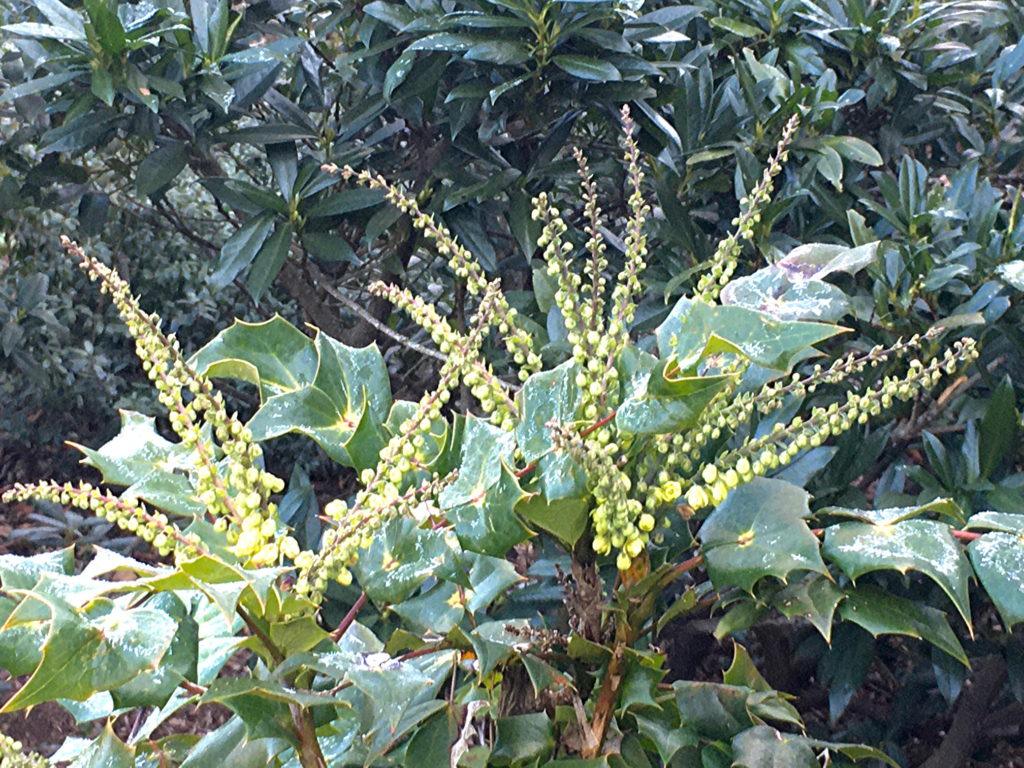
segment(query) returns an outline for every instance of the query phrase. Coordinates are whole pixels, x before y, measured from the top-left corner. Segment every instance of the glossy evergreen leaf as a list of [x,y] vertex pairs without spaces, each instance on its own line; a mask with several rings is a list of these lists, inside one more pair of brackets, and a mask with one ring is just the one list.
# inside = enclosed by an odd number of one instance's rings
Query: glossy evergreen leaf
[[466,608],[472,612],[484,611],[511,587],[526,580],[516,570],[513,564],[503,557],[496,557],[480,554],[471,555],[471,563],[468,576],[470,587],[465,594]]
[[185,143],[174,141],[169,141],[148,156],[140,163],[136,177],[136,192],[142,196],[150,195],[169,185],[185,167],[188,159],[188,151]]
[[892,758],[880,750],[864,745],[823,741],[818,739],[805,739],[806,743],[817,750],[839,754],[856,761],[863,760],[877,760],[882,761],[893,768],[900,768],[899,764]]
[[695,731],[704,739],[729,739],[754,724],[747,708],[747,700],[752,691],[745,687],[690,681],[676,681],[672,686],[682,725]]
[[821,552],[854,580],[867,573],[883,569],[890,569],[905,573],[909,570],[919,571],[935,581],[951,599],[967,626],[971,626],[968,586],[971,568],[961,548],[950,532],[949,526],[936,521],[913,519],[890,524],[846,523],[827,527]]
[[114,56],[120,55],[125,49],[127,41],[124,28],[110,0],[85,0],[84,5],[88,15],[90,24],[104,52]]
[[680,370],[689,372],[708,355],[717,352],[740,354],[757,364],[772,369],[788,371],[800,353],[815,344],[847,330],[841,327],[819,323],[781,321],[765,313],[737,306],[714,306],[683,297],[675,306],[668,317],[656,330],[659,351],[662,358],[675,356]]
[[761,692],[772,691],[771,687],[755,666],[747,650],[739,643],[733,642],[733,658],[729,667],[723,673],[723,681],[726,685],[745,686],[755,691]]
[[108,722],[98,737],[90,743],[68,764],[68,768],[136,768],[135,750],[120,740],[113,730],[112,723]]
[[917,518],[928,513],[933,513],[950,518],[958,522],[964,522],[964,517],[961,508],[953,499],[937,499],[922,505],[915,506],[872,509],[829,507],[822,508],[815,513],[817,517],[834,516],[854,519],[880,526],[891,525],[906,520]]
[[774,728],[764,725],[757,725],[738,734],[731,741],[733,752],[733,765],[737,768],[818,768],[819,764],[815,752],[802,737],[782,733]]
[[552,60],[559,68],[576,78],[583,80],[602,82],[617,81],[622,79],[621,73],[611,62],[593,57],[576,55],[555,55]]
[[195,467],[191,450],[165,439],[156,430],[154,418],[132,411],[122,410],[121,414],[121,430],[117,435],[98,449],[92,449],[73,443],[68,444],[85,454],[82,463],[99,470],[105,483],[128,486],[124,496],[140,499],[166,511],[188,516],[200,515],[204,508],[194,497],[194,489],[186,473]]
[[237,320],[228,328],[221,332],[191,357],[189,362],[199,372],[215,378],[231,378],[257,385],[263,401],[277,394],[302,388],[311,384],[315,378],[318,365],[318,356],[313,340],[278,315],[259,324]]
[[528,524],[552,533],[570,549],[574,546],[586,529],[589,518],[589,504],[583,499],[561,499],[549,502],[545,499],[543,494],[537,494],[526,499],[518,505],[517,511]]
[[693,427],[706,407],[717,394],[735,378],[730,375],[700,376],[665,375],[671,366],[670,360],[663,360],[658,362],[645,382],[639,382],[631,395],[624,400],[617,410],[615,421],[620,430],[640,434],[661,434],[681,431]]
[[1024,514],[1009,513],[994,511],[983,511],[971,516],[967,522],[966,528],[970,530],[979,530],[999,531],[1012,534],[1024,535]]
[[391,408],[390,381],[383,359],[375,346],[358,349],[347,346],[318,331],[313,341],[279,317],[260,324],[235,323],[193,356],[192,362],[200,372],[249,381],[260,386],[262,406],[248,423],[256,440],[264,440],[293,432],[309,435],[334,461],[361,469],[375,464],[380,449],[386,441],[384,426]]
[[359,188],[352,188],[325,197],[310,207],[304,214],[309,218],[330,217],[368,208],[383,202],[383,194],[378,190]]
[[506,463],[504,458],[511,455],[515,446],[515,436],[492,425],[484,420],[471,417],[467,421],[463,438],[458,478],[442,491],[437,502],[454,524],[456,532],[464,548],[472,551],[500,557],[513,545],[526,539],[529,534],[512,511],[526,495],[515,476]]
[[525,461],[535,461],[552,449],[549,422],[570,423],[578,417],[580,391],[575,382],[578,367],[571,361],[567,361],[553,369],[533,375],[524,384],[517,396],[517,401],[522,417],[516,426],[515,435]]
[[246,280],[246,286],[254,301],[258,303],[264,294],[277,277],[289,254],[292,241],[293,227],[291,223],[278,223],[273,233],[264,242],[256,256]]
[[355,567],[360,584],[371,599],[384,604],[398,603],[404,600],[427,579],[433,576],[441,577],[454,572],[460,552],[458,544],[449,532],[419,528],[411,520],[399,518],[388,522],[376,536],[368,549],[362,553]]
[[734,490],[705,521],[698,533],[710,577],[717,587],[737,586],[749,592],[760,578],[770,576],[784,580],[795,570],[827,573],[819,551],[818,541],[803,519],[809,515],[808,494],[801,489],[783,481],[759,478]]
[[925,640],[969,667],[969,660],[942,612],[931,607],[895,596],[875,587],[864,586],[847,592],[847,597],[838,608],[841,617],[862,627],[876,637],[883,634],[900,634]]
[[232,283],[254,260],[266,241],[274,225],[275,218],[271,212],[263,212],[251,218],[231,235],[222,246],[218,266],[208,279],[210,286],[216,289],[223,288]]
[[555,743],[553,725],[547,714],[541,712],[497,718],[496,722],[497,736],[491,758],[502,763],[525,761],[537,758],[544,754],[549,754]]
[[[985,534],[969,544],[968,553],[977,576],[999,612],[1008,630],[1024,620],[1024,535],[1024,531],[1005,532],[997,530]],[[1024,517],[1024,515],[1005,515],[1004,517]],[[978,515],[971,518],[972,522]]]
[[392,610],[403,619],[409,628],[419,632],[445,635],[462,620],[466,612],[458,585],[450,583],[441,583],[424,594],[404,599],[392,606]]
[[987,402],[987,406],[979,427],[979,473],[981,478],[989,478],[995,469],[1000,466],[1008,455],[1012,454],[1017,441],[1020,415],[1016,406],[1013,385],[1009,377],[1004,377]]
[[529,532],[521,523],[515,511],[517,507],[526,496],[515,475],[502,460],[497,482],[484,486],[486,475],[475,475],[481,479],[476,488],[485,490],[464,504],[447,508],[447,517],[455,526],[455,532],[464,549],[501,558],[511,547],[529,538]]
[[174,593],[159,593],[151,597],[145,604],[147,608],[162,611],[176,622],[177,627],[168,649],[158,666],[137,676],[127,683],[111,691],[113,702],[118,708],[130,708],[144,706],[163,707],[175,692],[182,680],[196,681],[199,649],[199,626],[189,613],[189,607]]
[[106,690],[122,685],[141,673],[160,664],[170,646],[177,628],[176,622],[163,611],[146,608],[126,610],[107,599],[95,599],[82,611],[54,595],[38,591],[26,595],[21,604],[7,617],[6,626],[15,626],[23,621],[36,622],[46,615],[47,632],[39,663],[28,680],[4,705],[0,713],[16,711],[58,697],[83,701],[97,691]]
[[774,597],[773,604],[781,614],[789,618],[802,617],[808,620],[827,642],[831,642],[832,626],[836,608],[846,595],[829,579],[822,575],[812,574],[802,580],[787,586]]
[[510,65],[523,63],[530,59],[530,52],[526,45],[522,43],[508,40],[487,40],[474,44],[465,51],[464,56],[466,60],[487,62],[498,65]]

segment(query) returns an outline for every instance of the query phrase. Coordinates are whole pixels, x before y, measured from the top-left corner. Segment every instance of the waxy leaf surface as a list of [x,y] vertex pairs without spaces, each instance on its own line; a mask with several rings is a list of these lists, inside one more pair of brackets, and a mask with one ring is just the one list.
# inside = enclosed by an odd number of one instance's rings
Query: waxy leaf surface
[[669,316],[658,328],[656,332],[660,357],[664,359],[674,355],[682,371],[689,371],[709,355],[718,352],[741,354],[756,364],[776,370],[788,371],[799,354],[812,345],[847,330],[838,326],[819,323],[781,321],[765,313],[737,306],[714,306],[684,298],[675,305]]
[[[981,583],[998,610],[1008,629],[1012,629],[1017,623],[1024,621],[1024,533],[1011,533],[997,531],[988,533],[973,541],[968,547],[969,557]],[[1006,517],[1024,517],[1020,515],[1006,515]]]
[[734,490],[705,521],[698,534],[710,577],[717,587],[737,586],[749,592],[760,578],[771,575],[784,581],[792,571],[800,570],[827,573],[819,551],[819,544],[804,519],[809,513],[808,504],[809,495],[800,488],[780,480],[758,478]]
[[890,569],[904,573],[909,570],[919,571],[934,580],[951,599],[969,628],[971,624],[968,589],[968,580],[972,570],[960,546],[951,534],[948,525],[936,521],[912,519],[891,524],[879,525],[868,523],[844,523],[826,528],[822,551],[829,560],[836,563],[852,580],[875,570]]
[[925,640],[969,667],[969,662],[963,649],[949,625],[945,615],[940,611],[925,605],[895,596],[875,587],[862,587],[847,591],[847,599],[838,607],[841,617],[860,626],[876,637],[883,634],[900,634]]

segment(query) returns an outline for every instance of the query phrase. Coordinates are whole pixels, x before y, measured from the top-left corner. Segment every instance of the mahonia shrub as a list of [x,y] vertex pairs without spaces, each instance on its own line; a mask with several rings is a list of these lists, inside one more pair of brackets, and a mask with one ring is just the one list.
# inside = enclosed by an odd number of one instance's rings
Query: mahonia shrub
[[[103,477],[101,485],[47,482],[16,485],[5,500],[43,499],[94,511],[151,543],[169,564],[149,565],[100,548],[79,571],[70,550],[30,557],[0,556],[0,666],[27,679],[0,711],[9,713],[55,698],[81,722],[108,721],[97,739],[69,739],[54,758],[76,765],[274,765],[588,766],[845,765],[867,757],[897,763],[873,748],[812,739],[786,695],[772,689],[739,643],[721,683],[667,680],[661,637],[667,623],[698,610],[720,609],[719,638],[746,628],[771,611],[808,620],[827,642],[836,624],[925,639],[944,655],[967,665],[965,653],[941,608],[914,602],[870,572],[893,570],[930,580],[971,630],[968,580],[979,579],[1008,628],[1024,618],[1019,582],[1024,515],[983,513],[966,520],[953,502],[882,510],[810,509],[808,493],[778,476],[805,453],[899,402],[916,398],[976,358],[975,342],[962,338],[936,354],[938,331],[814,365],[815,346],[845,330],[834,324],[781,320],[759,310],[719,302],[772,190],[799,124],[793,119],[710,265],[651,335],[635,332],[647,249],[641,158],[627,109],[622,114],[628,199],[620,269],[613,275],[597,186],[582,152],[575,152],[581,187],[581,232],[548,193],[534,198],[539,245],[571,349],[567,359],[547,368],[526,321],[451,232],[398,186],[367,171],[327,165],[324,170],[382,192],[434,245],[466,288],[473,311],[462,326],[442,307],[395,285],[373,285],[428,332],[441,359],[436,386],[414,402],[393,399],[383,358],[374,346],[354,350],[319,331],[311,338],[279,317],[257,324],[237,322],[189,358],[116,273],[67,240],[65,246],[121,312],[178,441],[160,435],[151,417],[124,411],[122,433],[98,450],[77,446]],[[303,501],[264,465],[261,442],[289,433],[302,433],[359,476],[359,490],[325,505],[320,539],[290,525]],[[157,727],[184,704],[222,702],[235,716],[200,740],[151,738]],[[246,422],[230,411],[213,380],[237,379],[256,386],[261,405]],[[221,677],[225,662],[241,648],[252,653],[244,677]],[[109,726],[115,717],[137,710],[136,725],[124,741]],[[904,357],[911,357],[900,376],[876,373]],[[460,387],[474,400],[465,414],[452,401]]]

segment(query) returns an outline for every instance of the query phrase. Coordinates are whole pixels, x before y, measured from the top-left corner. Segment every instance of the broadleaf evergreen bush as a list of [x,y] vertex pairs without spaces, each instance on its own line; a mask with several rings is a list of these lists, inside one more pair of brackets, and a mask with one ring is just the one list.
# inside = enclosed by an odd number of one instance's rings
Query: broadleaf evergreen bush
[[[395,399],[387,388],[387,367],[376,347],[352,348],[318,331],[313,340],[281,319],[232,326],[189,359],[114,271],[68,239],[64,246],[116,305],[179,442],[166,439],[140,414],[125,414],[122,435],[85,456],[104,475],[102,485],[47,482],[15,486],[5,500],[41,498],[92,510],[149,542],[172,562],[153,566],[100,548],[79,573],[70,550],[27,557],[0,555],[0,667],[28,678],[2,712],[56,699],[88,721],[146,707],[147,716],[124,743],[109,728],[92,742],[69,740],[55,757],[80,765],[206,764],[245,758],[265,765],[587,765],[842,764],[869,758],[898,763],[872,747],[828,742],[810,735],[788,697],[773,688],[738,641],[722,683],[666,678],[661,636],[669,620],[711,608],[724,611],[715,631],[720,638],[746,630],[769,611],[806,618],[826,643],[840,632],[921,637],[952,665],[970,660],[942,610],[952,607],[972,632],[969,580],[977,577],[1009,630],[1024,618],[1019,591],[1022,514],[984,513],[967,517],[953,500],[872,510],[831,507],[812,512],[808,492],[779,476],[824,442],[858,430],[870,417],[930,390],[978,359],[977,344],[968,337],[938,349],[939,329],[814,365],[815,347],[845,329],[717,302],[767,205],[797,127],[795,117],[705,273],[650,334],[638,318],[648,251],[645,176],[629,110],[623,110],[626,181],[622,267],[612,281],[599,191],[582,152],[574,153],[582,193],[576,202],[543,192],[532,201],[539,242],[568,345],[564,360],[547,361],[530,326],[469,250],[397,183],[349,166],[323,168],[382,192],[444,255],[470,298],[465,319],[396,285],[374,286],[424,328],[442,358],[437,384],[414,402]],[[360,490],[326,505],[323,539],[304,551],[278,514],[285,483],[266,467],[261,442],[291,432],[304,433],[360,475]],[[189,701],[224,703],[236,716],[183,752],[150,736],[162,720]],[[248,422],[231,412],[213,379],[235,378],[258,386],[260,406]],[[220,669],[239,647],[253,652],[245,678],[219,677]],[[909,595],[934,584],[940,608]],[[903,585],[885,580],[889,572],[912,575]],[[322,628],[338,601],[345,612]],[[569,223],[578,204],[582,233]]]

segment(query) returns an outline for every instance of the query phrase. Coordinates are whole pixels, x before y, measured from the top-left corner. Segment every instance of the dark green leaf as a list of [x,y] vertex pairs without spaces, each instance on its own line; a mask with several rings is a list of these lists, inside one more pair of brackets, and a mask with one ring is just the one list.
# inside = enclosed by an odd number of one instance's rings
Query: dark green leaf
[[146,196],[157,192],[172,182],[186,165],[188,158],[188,151],[185,143],[174,141],[169,141],[147,156],[139,165],[136,175],[136,191],[141,196]]
[[757,581],[765,575],[785,580],[794,569],[828,573],[819,553],[818,541],[803,519],[809,514],[807,492],[784,481],[759,478],[734,490],[705,521],[698,534],[710,577],[717,586],[735,585],[750,592]]
[[758,725],[741,732],[732,739],[733,761],[732,765],[738,768],[818,768],[819,764],[815,753],[801,737],[782,733],[768,726]]
[[503,761],[525,761],[537,758],[551,751],[554,746],[554,735],[551,720],[545,712],[535,713],[496,718],[497,738],[491,757]]
[[106,53],[116,56],[120,55],[124,50],[127,42],[124,28],[116,12],[116,7],[112,7],[108,0],[85,0],[84,5],[88,14],[90,22],[97,35],[101,47]]
[[552,60],[559,68],[576,78],[584,80],[601,82],[618,81],[622,79],[619,71],[614,65],[607,61],[593,57],[576,55],[555,55]]
[[254,301],[258,303],[260,299],[276,278],[284,264],[289,253],[292,240],[293,228],[290,223],[283,224],[279,223],[274,232],[264,243],[257,254],[246,281],[246,286]]
[[876,637],[882,634],[900,634],[923,639],[968,666],[970,662],[942,612],[928,606],[897,597],[874,587],[861,587],[847,592],[847,599],[840,605],[839,612],[843,619],[858,624]]
[[304,214],[309,218],[313,218],[334,216],[371,207],[380,203],[384,200],[383,194],[378,190],[359,188],[352,188],[325,197],[310,207]]
[[244,270],[251,264],[267,239],[274,224],[275,218],[271,212],[265,212],[251,218],[231,235],[221,248],[219,262],[217,268],[208,278],[208,282],[213,289],[220,289],[226,287]]
[[831,642],[832,624],[837,605],[847,596],[830,580],[820,575],[812,574],[799,582],[789,585],[777,594],[774,599],[774,605],[783,615],[789,618],[802,617],[808,620],[827,642]]
[[853,579],[875,570],[892,569],[904,573],[908,570],[916,570],[932,578],[951,599],[967,625],[971,625],[968,589],[968,579],[972,570],[961,548],[951,534],[948,525],[935,521],[913,519],[891,524],[845,523],[827,528],[822,549],[823,554]]
[[1005,377],[988,400],[986,410],[979,429],[980,478],[988,478],[1012,451],[1017,439],[1017,426],[1020,422],[1020,417],[1015,404],[1015,396],[1013,386],[1009,377]]
[[530,59],[530,54],[528,49],[524,44],[510,41],[492,40],[475,44],[465,51],[464,57],[468,60],[487,62],[500,65],[520,64]]
[[972,542],[967,548],[971,562],[980,581],[999,612],[1008,630],[1024,620],[1024,534],[1017,532],[1011,533],[996,531],[987,533]]

